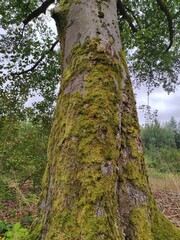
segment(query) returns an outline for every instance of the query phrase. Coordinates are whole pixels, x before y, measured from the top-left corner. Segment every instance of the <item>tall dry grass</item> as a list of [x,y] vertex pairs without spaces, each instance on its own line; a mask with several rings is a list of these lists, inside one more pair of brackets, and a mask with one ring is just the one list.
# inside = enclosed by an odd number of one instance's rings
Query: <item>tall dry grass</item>
[[156,192],[157,191],[162,191],[169,192],[171,191],[176,192],[180,194],[180,175],[176,174],[168,173],[164,174],[158,175],[150,175],[149,178],[150,183],[152,191]]

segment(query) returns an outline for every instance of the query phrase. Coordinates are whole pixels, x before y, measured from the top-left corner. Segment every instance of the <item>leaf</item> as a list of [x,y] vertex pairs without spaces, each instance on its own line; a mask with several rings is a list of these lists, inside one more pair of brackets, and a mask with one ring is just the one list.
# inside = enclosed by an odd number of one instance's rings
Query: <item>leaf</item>
[[3,221],[0,221],[0,228],[4,230],[8,230],[9,228],[7,224],[6,225],[5,221],[1,220]]
[[13,225],[13,230],[17,231],[18,230],[22,227],[21,226],[20,222],[18,222]]

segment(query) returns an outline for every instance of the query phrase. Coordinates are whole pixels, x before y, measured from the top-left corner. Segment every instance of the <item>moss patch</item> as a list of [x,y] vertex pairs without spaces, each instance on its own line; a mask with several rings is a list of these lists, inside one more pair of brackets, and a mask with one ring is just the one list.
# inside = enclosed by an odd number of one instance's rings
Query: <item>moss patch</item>
[[151,229],[151,223],[149,218],[148,217],[148,211],[147,207],[143,206],[141,208],[136,207],[131,211],[130,220],[130,227],[129,231],[130,239],[133,240],[151,240],[153,239]]
[[176,228],[175,227],[171,222],[167,219],[156,209],[154,212],[153,217],[153,222],[152,226],[153,238],[155,240],[175,240],[180,239],[180,230]]

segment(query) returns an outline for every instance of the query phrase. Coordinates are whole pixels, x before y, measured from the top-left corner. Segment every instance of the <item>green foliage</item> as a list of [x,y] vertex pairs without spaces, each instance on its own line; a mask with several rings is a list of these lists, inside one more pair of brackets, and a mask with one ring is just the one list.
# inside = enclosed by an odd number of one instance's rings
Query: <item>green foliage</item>
[[[0,15],[2,16],[1,19],[1,23],[3,27],[3,28],[7,28],[10,24],[20,24],[23,18],[24,19],[29,13],[29,11],[33,11],[38,5],[39,4],[39,0],[30,0],[32,1],[27,0],[21,1],[21,5],[19,1],[20,0],[10,0],[8,1],[1,1],[0,6]],[[14,14],[11,13],[14,12]]]
[[172,21],[172,28],[174,41],[172,46],[168,52],[167,48],[169,44],[170,32],[166,15],[160,8],[156,1],[148,0],[135,1],[129,0],[124,0],[123,2],[129,15],[133,20],[133,22],[138,31],[134,33],[129,27],[126,19],[122,17],[120,19],[120,30],[124,45],[128,53],[129,66],[137,85],[143,82],[151,89],[158,86],[162,85],[166,91],[173,91],[178,81],[179,65],[179,43],[180,15],[178,14],[179,6],[179,2],[168,0],[162,1],[166,6],[167,11],[170,13]]
[[39,188],[42,176],[43,175],[47,156],[46,152],[48,136],[48,131],[43,128],[41,124],[37,125],[34,125],[30,122],[13,122],[4,121],[1,126],[0,137],[0,157],[1,167],[0,169],[2,178],[0,182],[3,187],[4,185],[4,194],[6,194],[6,189],[3,177],[13,179],[20,184],[22,184],[28,180],[32,181],[34,188]]
[[[42,115],[42,119],[47,118],[49,122],[49,119],[52,113],[53,105],[56,98],[56,90],[59,79],[60,70],[59,61],[59,53],[56,51],[49,51],[49,50],[56,39],[56,35],[48,23],[50,16],[46,17],[42,15],[37,19],[32,21],[28,26],[23,26],[22,21],[35,9],[43,3],[38,0],[24,1],[19,2],[18,0],[9,1],[1,1],[0,6],[0,27],[1,31],[0,36],[0,51],[1,55],[0,62],[0,109],[1,115],[9,116],[16,115],[23,121],[29,113],[36,119]],[[25,103],[26,103],[28,99],[38,95],[40,104],[35,104],[30,107],[26,107]],[[17,73],[22,72],[33,67],[42,56],[42,60],[33,71],[26,72],[20,75],[16,74]]]
[[150,169],[154,169],[158,172],[167,172],[180,173],[180,154],[179,147],[180,137],[178,125],[174,118],[170,118],[172,119],[167,123],[166,124],[161,126],[159,122],[157,120],[153,123],[150,125],[144,125],[146,126],[141,129],[141,136],[144,147],[145,157],[147,164],[147,165]]
[[7,225],[5,221],[1,220],[0,223],[0,230],[1,232],[6,231],[10,230],[9,229],[9,226]]
[[2,231],[6,232],[3,234],[6,240],[23,240],[27,238],[29,233],[29,230],[27,228],[23,228],[19,222],[16,223],[11,226],[11,227],[4,222],[5,221],[0,221],[0,227],[1,231]]
[[148,168],[153,169],[154,169],[158,172],[165,173],[180,173],[180,153],[177,149],[171,148],[168,149],[164,148],[159,148],[161,149],[152,146],[150,149],[146,149],[145,152],[145,157]]
[[177,121],[173,118],[175,117],[171,117],[170,121],[166,124],[167,126],[168,127],[174,132],[175,136],[176,147],[179,149],[180,149],[180,121],[178,124]]
[[1,174],[0,181],[0,199],[3,200],[7,200],[5,201],[9,200],[14,199],[15,196],[14,195],[12,191],[3,180],[2,176]]
[[154,121],[156,122],[150,125],[146,125],[143,129],[142,127],[141,136],[142,140],[145,147],[145,148],[149,149],[153,146],[157,148],[167,147],[170,148],[170,147],[175,148],[176,146],[175,139],[175,135],[173,131],[170,128],[166,127],[161,127],[158,121]]

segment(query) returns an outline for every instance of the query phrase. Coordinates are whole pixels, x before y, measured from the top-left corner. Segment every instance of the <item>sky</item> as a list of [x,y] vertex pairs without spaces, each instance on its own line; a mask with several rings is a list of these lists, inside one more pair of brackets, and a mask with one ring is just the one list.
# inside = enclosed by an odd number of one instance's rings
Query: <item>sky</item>
[[[174,93],[170,93],[169,95],[161,88],[157,88],[150,94],[149,99],[149,104],[151,108],[152,111],[158,110],[158,114],[157,116],[158,120],[162,123],[169,121],[172,116],[176,119],[177,122],[180,122],[180,86],[179,86]],[[147,89],[146,87],[142,87],[139,89],[135,89],[134,91],[136,95],[137,108],[142,105],[147,105],[148,101],[147,94]],[[143,112],[138,110],[139,121],[141,125],[145,123],[144,115]]]

